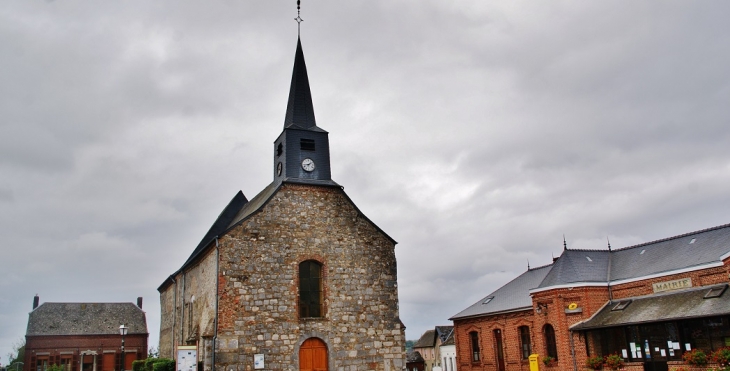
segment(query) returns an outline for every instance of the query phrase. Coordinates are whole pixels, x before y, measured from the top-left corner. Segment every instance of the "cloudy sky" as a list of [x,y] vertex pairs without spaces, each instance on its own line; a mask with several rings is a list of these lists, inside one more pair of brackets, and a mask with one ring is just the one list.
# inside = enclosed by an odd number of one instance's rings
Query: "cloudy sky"
[[[397,240],[401,317],[412,340],[428,328],[449,323],[448,318],[526,270],[527,265],[546,265],[562,251],[563,233],[570,248],[606,249],[606,237],[617,248],[730,222],[730,181],[730,3],[717,1],[543,1],[539,2],[463,0],[303,0],[302,36],[318,125],[330,132],[333,175],[365,214]],[[0,10],[0,363],[4,364],[14,342],[23,337],[35,293],[44,301],[132,301],[143,295],[152,345],[158,343],[159,299],[156,288],[183,263],[231,197],[240,189],[251,199],[272,180],[273,142],[282,129],[297,35],[295,1],[76,1],[8,0]]]

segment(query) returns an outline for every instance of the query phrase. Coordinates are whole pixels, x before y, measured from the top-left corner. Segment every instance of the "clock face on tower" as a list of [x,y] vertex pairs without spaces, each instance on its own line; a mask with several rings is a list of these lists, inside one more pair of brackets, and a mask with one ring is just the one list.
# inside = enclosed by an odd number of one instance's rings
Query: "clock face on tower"
[[314,161],[309,158],[305,158],[302,162],[302,167],[305,171],[310,172],[314,171],[315,167]]
[[283,168],[282,162],[278,162],[276,170],[277,176],[281,176]]

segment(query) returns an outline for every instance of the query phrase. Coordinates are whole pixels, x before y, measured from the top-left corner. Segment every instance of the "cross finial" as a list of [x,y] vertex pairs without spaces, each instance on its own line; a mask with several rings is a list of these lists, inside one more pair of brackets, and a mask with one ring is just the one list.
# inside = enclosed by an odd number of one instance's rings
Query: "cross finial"
[[300,17],[300,0],[297,0],[297,16],[294,20],[298,23],[298,35],[300,35],[300,32],[301,22],[305,21]]

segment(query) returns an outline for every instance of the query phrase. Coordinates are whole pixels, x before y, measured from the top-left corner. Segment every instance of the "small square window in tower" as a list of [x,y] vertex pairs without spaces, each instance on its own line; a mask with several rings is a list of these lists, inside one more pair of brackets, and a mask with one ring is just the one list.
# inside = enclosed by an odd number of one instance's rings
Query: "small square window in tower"
[[300,141],[300,146],[301,150],[306,151],[315,151],[315,141],[311,139],[306,139],[302,138]]

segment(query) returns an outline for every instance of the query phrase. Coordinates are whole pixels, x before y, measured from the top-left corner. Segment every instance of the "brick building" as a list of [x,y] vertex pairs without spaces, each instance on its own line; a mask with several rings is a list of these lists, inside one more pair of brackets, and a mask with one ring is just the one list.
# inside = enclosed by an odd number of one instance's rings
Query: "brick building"
[[596,250],[575,250],[567,249],[550,265],[531,269],[451,318],[454,322],[457,353],[460,371],[477,370],[529,370],[528,356],[535,352],[543,359],[549,356],[555,359],[554,370],[582,370],[588,356],[618,354],[627,361],[627,370],[667,370],[671,364],[681,362],[683,352],[697,348],[708,352],[730,344],[730,294],[726,293],[730,275],[730,225],[721,226],[620,249]]
[[199,367],[205,370],[336,370],[340,371],[371,370],[394,371],[405,367],[405,329],[399,318],[395,241],[365,216],[331,177],[328,133],[316,125],[302,46],[298,40],[283,133],[274,141],[272,168],[274,181],[250,201],[240,192],[235,195],[194,250],[188,260],[159,287],[161,305],[160,356],[173,357],[181,345],[197,349]]
[[[67,371],[108,371],[131,370],[131,365],[134,360],[147,359],[148,335],[145,313],[141,310],[142,298],[138,298],[137,305],[131,303],[44,303],[39,306],[39,299],[36,295],[33,304],[33,310],[29,315],[25,346],[24,371],[45,371],[49,365],[63,365]],[[124,325],[129,329],[124,339],[124,351],[122,354],[122,337],[119,331],[120,325]]]

